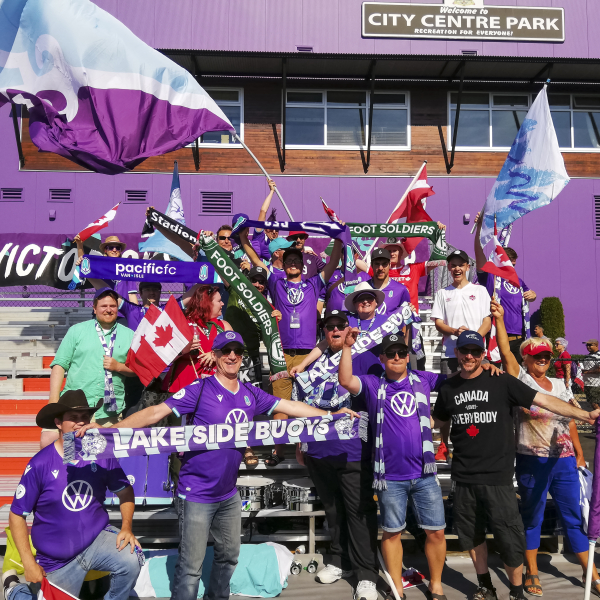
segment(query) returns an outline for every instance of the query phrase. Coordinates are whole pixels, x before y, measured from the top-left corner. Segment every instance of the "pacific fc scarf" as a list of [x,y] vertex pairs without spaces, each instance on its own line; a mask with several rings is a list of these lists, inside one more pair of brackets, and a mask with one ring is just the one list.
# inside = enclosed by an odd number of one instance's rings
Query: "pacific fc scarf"
[[[416,401],[421,433],[423,462],[423,473],[427,475],[437,473],[437,467],[433,450],[429,403],[420,379],[417,375],[409,371],[408,375],[412,390]],[[378,391],[375,448],[374,477],[373,488],[378,490],[387,489],[383,434],[384,410],[387,385],[385,381],[385,374],[382,374]]]
[[445,235],[445,230],[440,229],[436,222],[420,222],[418,223],[365,224],[359,223],[348,223],[352,237],[388,237],[388,243],[394,243],[403,237],[414,237],[427,238],[432,242],[433,247],[430,260],[445,260],[448,254],[448,250]]
[[302,230],[307,232],[321,234],[336,239],[340,239],[343,245],[342,262],[342,270],[347,285],[356,285],[359,283],[352,246],[350,232],[348,227],[335,222],[294,222],[260,221],[250,220],[244,213],[234,215],[232,223],[233,228],[232,235],[246,228],[251,227],[259,229],[268,229],[292,231]]
[[229,448],[241,448],[282,444],[312,442],[334,440],[347,440],[357,437],[359,429],[359,419],[350,419],[346,414],[339,415],[282,420],[241,422],[234,424],[222,424],[134,429],[128,428],[91,429],[82,437],[75,437],[74,431],[63,435],[64,451],[63,464],[74,460],[93,461],[104,459],[165,453],[213,450]]
[[172,232],[182,240],[182,245],[191,244],[186,250],[193,256],[192,246],[199,244],[200,248],[206,253],[206,259],[212,265],[223,281],[227,281],[242,299],[256,318],[261,330],[263,338],[267,351],[272,374],[271,380],[287,376],[287,367],[282,348],[276,319],[271,316],[273,309],[266,299],[250,282],[233,262],[225,250],[220,247],[214,239],[203,236],[201,231],[197,234],[185,226],[154,209],[149,209],[147,214],[149,222],[153,223],[156,228]]
[[[310,395],[321,385],[328,380],[332,373],[337,373],[341,356],[341,352],[329,356],[323,355],[310,369],[297,375],[295,380],[302,390],[305,395]],[[355,356],[371,349],[380,343],[385,335],[397,333],[404,324],[404,311],[398,311],[390,316],[383,324],[372,331],[367,332],[360,336],[352,347],[352,356]]]

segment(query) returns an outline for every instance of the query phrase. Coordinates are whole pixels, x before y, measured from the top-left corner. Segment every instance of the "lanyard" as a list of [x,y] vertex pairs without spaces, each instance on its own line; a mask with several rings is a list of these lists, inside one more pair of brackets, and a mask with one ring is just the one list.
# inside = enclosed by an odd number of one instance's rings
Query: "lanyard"
[[[107,412],[117,412],[118,409],[114,389],[112,373],[110,370],[105,369],[104,407]],[[117,331],[117,327],[115,323],[108,345],[107,343],[102,329],[96,320],[95,325],[96,330],[104,351],[105,356],[109,356],[112,357]]]

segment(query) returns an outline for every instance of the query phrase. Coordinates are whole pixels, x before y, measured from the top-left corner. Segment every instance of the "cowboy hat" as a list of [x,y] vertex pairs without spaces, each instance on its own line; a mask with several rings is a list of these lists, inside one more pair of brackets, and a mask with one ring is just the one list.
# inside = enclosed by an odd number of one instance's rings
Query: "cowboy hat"
[[367,282],[362,282],[357,285],[352,293],[347,295],[345,299],[344,305],[347,311],[352,313],[356,312],[354,305],[354,300],[362,294],[367,292],[372,294],[375,298],[377,302],[377,308],[384,302],[385,294],[381,290],[375,289]]
[[95,407],[91,407],[88,402],[85,393],[79,389],[77,390],[70,390],[62,394],[57,402],[45,405],[38,413],[36,417],[36,424],[40,427],[46,429],[57,429],[54,419],[61,416],[66,412],[70,410],[82,410],[86,409],[93,413],[99,409],[103,403],[102,398]]
[[99,247],[102,254],[104,254],[106,245],[111,245],[118,245],[117,244],[121,246],[121,252],[124,252],[126,248],[126,244],[119,240],[118,236],[108,236],[105,240]]

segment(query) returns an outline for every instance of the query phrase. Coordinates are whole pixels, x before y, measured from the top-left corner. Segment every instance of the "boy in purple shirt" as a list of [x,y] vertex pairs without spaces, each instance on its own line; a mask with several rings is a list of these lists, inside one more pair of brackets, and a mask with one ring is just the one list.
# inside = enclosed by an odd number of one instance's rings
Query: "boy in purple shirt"
[[[213,535],[215,551],[211,575],[205,598],[212,600],[228,600],[230,592],[229,584],[239,556],[241,529],[241,501],[236,486],[238,471],[246,448],[221,449],[184,452],[177,491],[181,504],[182,526],[178,560],[175,571],[172,600],[196,600],[209,533]],[[281,400],[249,384],[240,382],[237,378],[242,362],[244,344],[241,334],[231,331],[218,333],[213,343],[212,353],[216,366],[216,374],[185,387],[161,404],[149,407],[132,415],[115,426],[119,428],[140,428],[152,425],[173,412],[176,416],[189,415],[186,422],[196,425],[248,422],[259,414],[271,414],[277,407],[294,417],[307,417],[325,415],[326,411],[288,400]],[[344,408],[336,412],[345,412],[357,417],[351,410]]]
[[[143,559],[140,546],[131,530],[134,507],[134,494],[127,478],[116,459],[99,460],[93,463],[75,460],[63,465],[63,436],[36,454],[27,465],[16,491],[9,517],[9,525],[23,564],[27,581],[37,585],[46,576],[50,582],[77,597],[88,570],[111,571],[110,590],[106,597],[115,600],[127,599],[137,580]],[[45,405],[37,415],[36,422],[40,427],[57,429],[63,434],[77,431],[90,423],[90,419],[96,408],[90,408],[83,390],[72,390],[64,393],[58,402]],[[31,600],[35,596],[26,584],[20,584],[15,571],[8,571],[3,578],[6,599],[15,600]],[[119,531],[109,525],[108,515],[103,505],[107,489],[119,497],[123,528]],[[38,555],[34,558],[30,547],[26,517],[34,512],[31,536]]]
[[401,533],[406,527],[406,509],[410,497],[419,526],[426,532],[425,550],[430,571],[430,581],[427,596],[429,600],[444,600],[441,577],[446,552],[444,508],[441,489],[437,480],[430,424],[430,392],[438,389],[447,376],[419,371],[408,372],[408,348],[402,335],[396,334],[387,335],[382,339],[380,359],[386,372],[381,375],[353,375],[352,346],[360,336],[357,328],[347,329],[339,369],[338,381],[350,394],[357,395],[362,392],[368,410],[370,427],[376,441],[374,470],[376,477],[373,485],[377,490],[382,519],[382,553],[398,592],[402,596],[402,554]]

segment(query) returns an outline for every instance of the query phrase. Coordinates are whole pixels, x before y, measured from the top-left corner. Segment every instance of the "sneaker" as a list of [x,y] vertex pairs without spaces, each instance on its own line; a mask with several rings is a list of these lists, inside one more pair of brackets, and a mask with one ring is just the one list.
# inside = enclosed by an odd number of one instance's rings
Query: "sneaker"
[[498,600],[496,593],[496,588],[489,589],[481,586],[477,588],[477,589],[472,597],[472,600]]
[[367,580],[360,580],[356,588],[354,596],[354,600],[377,600],[378,594],[375,583]]
[[15,569],[11,569],[2,574],[2,580],[4,595],[5,600],[8,600],[10,594],[12,589],[20,583],[17,573]]
[[328,564],[316,574],[315,579],[318,582],[324,584],[330,584],[335,582],[343,578],[349,577],[354,573],[351,571],[345,571],[331,564]]
[[443,441],[441,441],[437,452],[435,456],[435,461],[442,462],[447,462],[449,454],[448,448],[447,447]]

